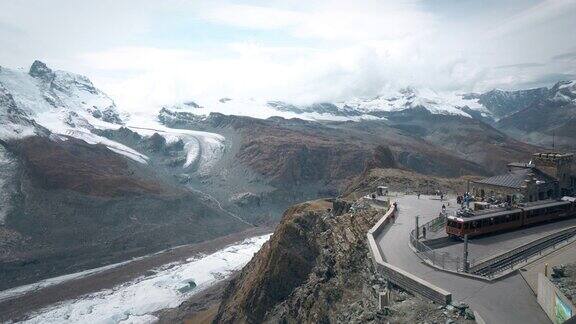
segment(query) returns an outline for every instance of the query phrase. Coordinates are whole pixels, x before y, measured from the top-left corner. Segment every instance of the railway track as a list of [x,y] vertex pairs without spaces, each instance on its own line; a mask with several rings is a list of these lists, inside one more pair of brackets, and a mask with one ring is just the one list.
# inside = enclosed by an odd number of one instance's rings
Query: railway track
[[525,261],[547,249],[573,237],[576,235],[576,228],[572,228],[567,230],[553,234],[520,247],[514,250],[486,261],[471,269],[471,273],[477,275],[487,277],[492,277],[496,274],[512,268],[516,265]]

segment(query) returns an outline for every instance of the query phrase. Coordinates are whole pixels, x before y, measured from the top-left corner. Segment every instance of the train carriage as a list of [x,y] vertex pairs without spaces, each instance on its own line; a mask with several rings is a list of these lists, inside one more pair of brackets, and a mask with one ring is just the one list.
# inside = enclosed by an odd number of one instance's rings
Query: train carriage
[[553,221],[576,216],[576,203],[569,201],[549,201],[551,200],[528,204],[511,209],[501,208],[482,211],[467,217],[463,216],[448,216],[446,226],[446,232],[449,236],[463,238],[467,233],[469,237],[516,229],[525,226],[549,221]]

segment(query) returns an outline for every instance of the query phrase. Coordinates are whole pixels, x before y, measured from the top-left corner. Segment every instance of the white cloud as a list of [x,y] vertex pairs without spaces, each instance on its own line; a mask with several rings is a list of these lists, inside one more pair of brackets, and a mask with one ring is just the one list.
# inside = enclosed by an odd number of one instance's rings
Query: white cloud
[[[124,107],[135,110],[183,100],[222,97],[254,97],[301,102],[332,100],[375,95],[385,89],[409,85],[444,90],[482,90],[493,87],[513,88],[543,84],[576,72],[571,60],[550,60],[556,56],[576,50],[576,21],[572,18],[576,12],[574,1],[564,0],[500,2],[488,0],[481,6],[467,7],[468,2],[454,1],[450,6],[436,7],[424,1],[312,1],[295,3],[288,1],[245,2],[168,0],[160,3],[151,0],[84,2],[65,0],[38,3],[27,0],[5,0],[0,15],[0,45],[7,50],[0,51],[0,65],[29,65],[34,58],[46,59],[49,65],[88,75]],[[496,68],[504,65],[518,65],[515,69]]]
[[293,35],[302,38],[311,38],[325,40],[345,40],[352,41],[382,39],[397,39],[410,36],[416,33],[421,34],[435,27],[434,16],[422,10],[416,1],[369,1],[357,2],[335,1],[316,1],[304,10],[279,9],[265,6],[229,4],[214,6],[200,13],[201,17],[210,21],[237,27],[260,29],[278,29],[283,28]]

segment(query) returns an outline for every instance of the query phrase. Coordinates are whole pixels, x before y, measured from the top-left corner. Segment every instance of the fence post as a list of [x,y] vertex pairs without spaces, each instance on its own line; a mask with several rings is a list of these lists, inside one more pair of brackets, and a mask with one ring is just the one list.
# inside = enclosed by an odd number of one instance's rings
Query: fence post
[[468,261],[468,234],[465,234],[464,238],[463,257],[463,270],[464,272],[468,272],[468,266],[469,268]]

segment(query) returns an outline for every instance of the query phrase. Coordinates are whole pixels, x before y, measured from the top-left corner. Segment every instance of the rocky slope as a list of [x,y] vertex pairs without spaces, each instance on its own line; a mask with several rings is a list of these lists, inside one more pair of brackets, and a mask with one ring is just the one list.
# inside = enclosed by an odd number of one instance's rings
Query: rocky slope
[[232,281],[224,292],[222,301],[213,323],[401,323],[432,322],[472,323],[473,321],[449,313],[427,301],[398,290],[394,290],[393,305],[380,312],[377,305],[377,292],[386,285],[385,280],[374,273],[367,245],[366,232],[382,216],[386,209],[370,207],[367,203],[338,200],[333,206],[328,200],[309,202],[291,207],[284,214],[272,237]]
[[556,145],[563,146],[568,149],[572,149],[576,148],[575,142],[576,136],[576,81],[558,82],[551,88],[546,95],[534,101],[523,109],[499,121],[497,125],[499,128],[504,129],[509,133],[528,141],[550,147],[554,141]]
[[158,117],[169,126],[197,128],[204,127],[210,131],[223,132],[231,129],[240,140],[236,157],[240,162],[256,172],[273,186],[295,190],[309,186],[310,192],[335,194],[350,178],[359,174],[367,167],[398,167],[429,175],[454,177],[469,174],[488,174],[498,172],[510,161],[528,159],[537,148],[512,139],[505,134],[482,122],[461,116],[434,115],[425,110],[413,110],[409,113],[399,112],[389,116],[387,120],[351,122],[320,122],[278,118],[258,119],[247,117],[212,114],[208,116],[201,116],[190,113],[165,109]]
[[492,118],[497,120],[515,113],[531,105],[535,102],[548,95],[549,89],[547,88],[536,88],[534,89],[520,90],[510,91],[495,89],[479,94],[474,93],[464,95],[464,99],[476,100],[476,102],[484,107],[488,111],[489,111]]
[[90,268],[161,250],[171,246],[202,241],[244,229],[249,225],[221,210],[202,197],[160,177],[146,166],[110,151],[105,145],[91,145],[74,138],[56,140],[43,137],[29,137],[22,140],[9,142],[6,148],[14,162],[13,172],[5,178],[7,188],[13,189],[11,196],[7,198],[10,207],[7,211],[0,232],[9,239],[0,243],[0,274],[2,278],[0,289],[61,274]]
[[177,245],[198,242],[242,230],[253,225],[224,209],[218,201],[190,187],[187,180],[194,179],[211,166],[208,159],[217,160],[223,147],[220,135],[187,131],[144,129],[140,134],[122,126],[125,121],[110,98],[96,88],[86,77],[62,71],[54,71],[37,60],[27,72],[0,67],[0,222],[0,289],[11,287],[50,277],[117,262]]
[[367,309],[366,317],[375,317],[375,311],[368,311],[369,306],[374,306],[375,296],[368,297],[371,285],[378,281],[365,269],[370,268],[370,262],[366,257],[368,251],[365,240],[365,233],[375,221],[377,217],[377,212],[363,212],[355,215],[349,214],[335,216],[325,210],[332,205],[325,201],[316,201],[294,206],[287,210],[269,242],[259,251],[253,259],[231,283],[226,291],[215,322],[222,323],[235,323],[239,322],[256,323],[268,321],[273,322],[317,322],[344,321],[358,310]]
[[435,194],[439,191],[453,193],[462,193],[466,191],[467,181],[475,179],[475,177],[468,176],[456,178],[446,178],[429,176],[420,174],[411,171],[389,168],[390,169],[374,168],[367,171],[360,176],[353,180],[344,192],[343,196],[349,199],[357,199],[365,195],[376,191],[377,186],[386,185],[390,191],[401,192],[408,192],[426,194]]

